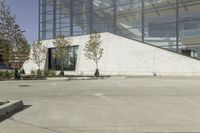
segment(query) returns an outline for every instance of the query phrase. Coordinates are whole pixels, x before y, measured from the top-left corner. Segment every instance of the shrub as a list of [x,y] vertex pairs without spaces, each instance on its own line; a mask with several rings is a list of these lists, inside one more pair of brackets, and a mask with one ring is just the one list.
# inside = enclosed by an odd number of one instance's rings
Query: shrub
[[4,73],[0,71],[0,78],[2,78],[3,74]]
[[14,71],[14,78],[17,80],[21,79],[20,78],[20,74],[18,70],[16,68]]
[[49,75],[49,71],[44,71],[43,74],[43,76],[48,77]]
[[51,77],[55,77],[56,76],[56,72],[54,71],[50,71],[50,75]]
[[0,105],[3,105],[10,102],[7,100],[5,101],[0,101]]
[[9,73],[7,70],[4,74],[4,77],[8,79],[11,79],[12,77],[12,73]]
[[4,103],[4,102],[0,102],[0,106],[6,103]]
[[20,72],[20,74],[25,74],[25,70],[23,69],[21,69]]
[[35,75],[36,73],[36,71],[32,70],[31,69],[31,74]]
[[21,78],[24,80],[35,80],[36,78],[36,76],[34,75],[23,75]]
[[45,71],[43,72],[43,76],[48,77],[55,77],[56,75],[55,71],[49,70],[47,71]]
[[8,80],[12,78],[13,76],[13,74],[8,72],[9,71],[4,71],[6,72],[0,72],[0,78],[4,80]]
[[64,71],[62,69],[59,74],[59,76],[63,77],[64,75]]
[[36,79],[40,80],[44,80],[45,78],[45,76],[43,76],[43,72],[41,70],[37,70]]
[[42,71],[41,70],[37,70],[37,74],[35,74],[39,77],[42,76]]
[[100,73],[99,75],[99,69],[96,69],[95,74],[94,72],[94,76],[99,77]]

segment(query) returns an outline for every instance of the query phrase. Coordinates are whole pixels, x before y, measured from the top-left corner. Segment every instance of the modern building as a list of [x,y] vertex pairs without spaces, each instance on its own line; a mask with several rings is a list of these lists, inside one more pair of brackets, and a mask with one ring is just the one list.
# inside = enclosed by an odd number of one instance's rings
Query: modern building
[[[101,68],[103,73],[110,74],[134,74],[138,73],[146,74],[159,73],[162,75],[176,73],[177,75],[185,73],[192,75],[200,72],[200,62],[196,59],[200,59],[200,0],[39,0],[39,40],[43,40],[44,44],[49,48],[48,57],[47,61],[45,63],[45,69],[59,69],[59,61],[53,58],[55,49],[52,43],[51,39],[53,39],[58,35],[64,35],[67,37],[73,37],[73,45],[70,49],[69,57],[66,61],[66,70],[78,73],[85,73],[89,74],[93,71],[91,63],[84,58],[83,50],[84,44],[88,38],[88,34],[92,33],[95,31],[102,33],[103,44],[105,52],[102,62]],[[87,64],[88,65],[84,65],[83,61]]]

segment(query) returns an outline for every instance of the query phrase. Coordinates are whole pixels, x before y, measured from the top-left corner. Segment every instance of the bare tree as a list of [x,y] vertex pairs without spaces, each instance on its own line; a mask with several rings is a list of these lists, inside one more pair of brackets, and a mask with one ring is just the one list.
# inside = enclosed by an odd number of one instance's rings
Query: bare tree
[[84,49],[85,53],[85,57],[86,55],[87,59],[92,60],[94,61],[96,66],[96,70],[94,75],[97,76],[99,76],[99,68],[98,63],[99,65],[99,60],[100,60],[103,54],[102,42],[100,33],[95,32],[92,34],[90,34],[89,40],[86,44]]
[[72,40],[70,38],[66,38],[62,35],[59,35],[59,37],[58,35],[53,43],[56,48],[55,56],[57,60],[59,60],[61,64],[60,63],[61,67],[61,70],[60,75],[63,76],[64,76],[64,71],[63,73],[64,69],[64,64],[67,57],[68,51],[68,49],[72,43]]
[[37,41],[36,40],[32,46],[31,58],[37,65],[39,69],[39,72],[41,68],[41,64],[45,61],[47,52],[47,48],[41,43],[43,42]]

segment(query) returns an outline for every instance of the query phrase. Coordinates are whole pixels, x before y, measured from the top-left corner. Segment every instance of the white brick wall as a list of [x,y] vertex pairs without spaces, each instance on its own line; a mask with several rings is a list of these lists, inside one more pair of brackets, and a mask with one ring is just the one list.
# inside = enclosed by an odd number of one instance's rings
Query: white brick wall
[[[145,44],[109,33],[103,33],[101,34],[103,42],[104,54],[99,64],[101,74],[107,75],[152,75],[154,73],[161,76],[200,76],[200,61],[184,56],[165,50]],[[66,74],[83,74],[87,75],[89,74],[93,74],[95,70],[95,65],[93,61],[88,60],[85,58],[83,49],[85,44],[88,40],[89,36],[87,35],[81,36],[73,37],[73,45],[79,45],[78,57],[76,71],[74,72],[66,72]],[[25,67],[26,72],[30,72],[32,70],[37,68],[32,61],[28,61],[28,62],[24,64],[24,69]],[[43,44],[48,47],[53,47],[52,40],[43,41]],[[44,64],[43,67],[44,69]]]

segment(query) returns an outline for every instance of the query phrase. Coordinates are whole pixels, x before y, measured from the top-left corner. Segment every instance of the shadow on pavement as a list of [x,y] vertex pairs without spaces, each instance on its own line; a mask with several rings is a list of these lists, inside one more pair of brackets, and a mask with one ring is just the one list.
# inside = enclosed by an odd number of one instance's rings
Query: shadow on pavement
[[24,105],[22,108],[18,109],[11,113],[4,116],[0,117],[0,122],[1,122],[9,118],[18,113],[31,107],[33,105]]

